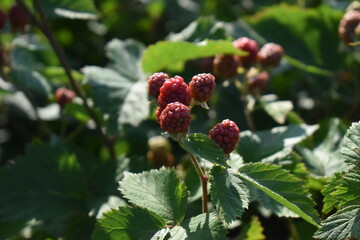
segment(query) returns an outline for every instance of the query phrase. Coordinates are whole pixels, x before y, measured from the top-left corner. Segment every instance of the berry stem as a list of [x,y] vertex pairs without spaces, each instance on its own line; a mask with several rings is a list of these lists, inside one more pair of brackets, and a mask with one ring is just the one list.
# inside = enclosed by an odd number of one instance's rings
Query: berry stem
[[18,4],[22,5],[25,8],[33,22],[42,32],[46,36],[59,60],[68,78],[69,83],[71,87],[77,95],[81,98],[88,113],[91,118],[95,123],[97,130],[102,137],[105,145],[108,150],[110,155],[112,159],[116,159],[116,154],[114,148],[114,139],[111,139],[104,133],[99,120],[95,112],[88,103],[87,98],[83,90],[79,84],[75,80],[72,75],[70,66],[67,63],[63,50],[55,38],[49,25],[43,8],[41,4],[40,0],[33,0],[33,4],[36,10],[39,14],[40,20],[37,19],[34,14],[30,11],[26,5],[23,0],[16,0]]
[[192,162],[195,167],[200,179],[202,187],[202,211],[203,213],[207,213],[208,211],[208,195],[207,186],[208,178],[204,173],[201,168],[197,159],[194,155],[188,152],[191,158]]

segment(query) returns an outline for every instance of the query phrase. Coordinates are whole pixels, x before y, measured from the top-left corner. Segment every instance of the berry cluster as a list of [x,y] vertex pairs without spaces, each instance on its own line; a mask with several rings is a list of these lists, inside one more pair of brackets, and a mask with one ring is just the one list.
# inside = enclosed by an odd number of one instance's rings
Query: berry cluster
[[[155,98],[158,106],[155,113],[157,121],[162,129],[170,134],[185,133],[188,131],[191,121],[191,100],[195,103],[202,103],[208,101],[215,90],[216,86],[215,82],[215,78],[212,74],[204,73],[193,76],[188,86],[182,77],[178,76],[171,78],[165,73],[159,72],[150,76],[148,80],[148,91],[149,95]],[[233,151],[239,139],[239,129],[234,122],[225,119],[223,122],[216,125],[209,133],[209,138],[213,139],[223,150],[227,154]]]
[[2,10],[0,8],[0,29],[2,29],[5,25],[7,19],[8,19],[13,29],[15,30],[19,29],[20,30],[24,29],[26,25],[30,22],[30,17],[26,10],[20,5],[18,4],[13,4],[8,10],[7,14]]
[[246,37],[242,37],[233,41],[233,44],[237,49],[248,52],[248,56],[220,55],[216,56],[213,62],[214,73],[224,78],[230,78],[235,76],[238,72],[238,68],[241,67],[246,71],[247,83],[246,83],[248,92],[253,93],[262,93],[266,88],[269,77],[267,70],[273,67],[277,67],[279,65],[284,54],[284,50],[280,45],[273,43],[267,43],[259,49],[258,43],[254,40]]

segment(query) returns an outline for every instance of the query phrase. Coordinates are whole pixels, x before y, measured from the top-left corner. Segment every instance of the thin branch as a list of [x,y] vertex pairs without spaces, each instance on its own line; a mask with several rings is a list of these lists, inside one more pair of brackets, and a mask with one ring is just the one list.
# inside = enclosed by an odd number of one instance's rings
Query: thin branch
[[201,168],[198,161],[194,155],[188,152],[191,158],[192,162],[195,167],[200,179],[202,187],[202,211],[203,213],[207,213],[208,211],[208,197],[207,184],[208,178],[204,173]]

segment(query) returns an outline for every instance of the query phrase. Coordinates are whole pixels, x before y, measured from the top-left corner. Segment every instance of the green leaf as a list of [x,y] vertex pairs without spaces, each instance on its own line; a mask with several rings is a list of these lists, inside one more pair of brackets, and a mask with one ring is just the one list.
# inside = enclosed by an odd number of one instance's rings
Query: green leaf
[[171,236],[169,240],[176,240],[195,239],[218,240],[222,240],[229,239],[225,237],[226,233],[225,228],[219,219],[215,215],[210,213],[211,214],[201,214],[197,216],[183,221],[181,226],[175,226],[170,232],[170,236]]
[[93,0],[75,0],[77,1],[69,0],[41,0],[41,3],[46,11],[47,17],[54,17],[59,16],[72,19],[97,19],[97,11],[94,4]]
[[212,200],[220,214],[225,221],[228,224],[235,220],[236,218],[241,216],[244,211],[244,209],[248,207],[249,201],[249,191],[247,186],[243,182],[239,176],[220,166],[214,166],[210,172],[210,181],[211,185],[210,192]]
[[305,220],[314,225],[317,226],[319,222],[319,218],[317,213],[314,209],[315,204],[309,196],[309,193],[305,187],[304,182],[294,176],[279,166],[269,164],[257,163],[251,163],[245,165],[239,169],[239,173],[242,179],[259,189],[265,193],[270,197],[280,203],[293,212],[301,217]]
[[33,102],[35,104],[40,106],[44,106],[47,102],[51,93],[51,88],[47,81],[39,72],[27,69],[13,68],[10,73],[9,76],[16,87],[25,92]]
[[203,42],[198,43],[182,42],[172,42],[162,41],[150,46],[144,51],[144,55],[142,59],[142,63],[144,72],[151,73],[160,71],[167,68],[172,65],[181,62],[195,59],[205,57],[209,57],[213,56],[217,54],[227,54],[246,55],[246,53],[239,50],[234,47],[230,41],[219,40],[217,41],[212,40],[208,40]]
[[84,198],[85,194],[85,179],[77,159],[74,155],[70,155],[65,147],[59,144],[54,145],[46,144],[40,145],[29,145],[26,149],[25,155],[17,158],[14,166],[0,172],[0,192],[5,193],[0,195],[0,212],[4,219],[15,220],[17,219],[30,220],[34,218],[42,221],[45,228],[52,232],[61,233],[64,229],[64,224],[69,217],[82,211],[86,213],[86,203]]
[[96,225],[92,236],[92,240],[129,240],[138,239],[147,240],[151,238],[157,231],[165,227],[166,223],[161,217],[154,213],[146,209],[139,207],[132,207],[125,206],[115,210],[114,208],[111,212],[104,213],[104,217],[99,220]]
[[356,206],[351,206],[343,209],[332,215],[322,222],[319,230],[315,232],[314,238],[325,240],[351,239],[360,239],[360,205],[354,205]]
[[267,96],[262,96],[260,100],[260,103],[264,109],[276,122],[280,124],[284,124],[287,116],[290,111],[293,110],[293,105],[291,101],[282,101],[274,100],[273,95],[265,95]]
[[251,222],[244,227],[239,237],[235,238],[238,240],[263,240],[267,238],[263,235],[263,233],[264,229],[261,224],[257,216],[252,216],[251,221]]
[[211,139],[207,136],[203,134],[197,133],[187,135],[183,143],[186,150],[200,158],[204,159],[213,163],[219,164],[226,167],[227,165],[226,161],[227,157],[226,155],[220,147]]
[[360,204],[360,172],[357,170],[353,170],[347,173],[340,173],[335,175],[324,188],[322,192],[325,197],[324,200],[324,205],[323,212],[327,213],[331,210],[333,206],[339,209],[349,206],[353,205]]
[[341,153],[347,163],[354,165],[358,168],[360,167],[360,122],[355,122],[357,123],[353,123],[347,131],[344,138],[340,148]]
[[83,71],[85,75],[85,83],[90,86],[90,92],[95,106],[107,115],[106,122],[107,132],[112,135],[117,134],[124,124],[129,124],[136,126],[149,115],[149,108],[147,90],[147,84],[140,69],[138,68],[139,64],[140,53],[144,47],[141,44],[133,40],[129,40],[122,42],[119,40],[113,40],[106,46],[107,54],[113,61],[109,66],[113,68],[103,68],[92,66],[85,67]]
[[332,176],[336,172],[343,171],[349,168],[341,156],[339,150],[339,144],[343,137],[344,133],[343,127],[341,121],[338,119],[331,119],[330,121],[320,125],[319,132],[326,132],[325,136],[321,139],[320,144],[317,145],[313,150],[300,146],[296,148],[300,154],[304,157],[309,168],[311,173],[317,176],[323,177]]
[[149,172],[145,172],[138,174],[126,173],[124,179],[120,182],[120,186],[119,190],[121,191],[125,198],[129,199],[130,202],[139,206],[144,207],[156,213],[165,219],[167,223],[176,224],[180,223],[184,217],[186,210],[188,193],[184,184],[180,182],[173,168],[171,169],[162,168],[158,170],[152,170]]
[[318,125],[291,125],[284,127],[276,127],[270,130],[261,131],[255,132],[248,131],[244,131],[240,133],[240,141],[238,144],[236,149],[243,158],[245,162],[256,162],[270,158],[274,155],[292,148],[307,137],[311,135],[318,129]]

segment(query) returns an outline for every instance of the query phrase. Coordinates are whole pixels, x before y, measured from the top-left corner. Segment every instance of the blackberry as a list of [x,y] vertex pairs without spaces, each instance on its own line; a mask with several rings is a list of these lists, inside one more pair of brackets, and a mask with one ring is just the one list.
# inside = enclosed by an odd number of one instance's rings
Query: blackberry
[[178,102],[179,102],[187,106],[189,106],[191,101],[191,97],[190,93],[189,86],[185,83],[183,78],[179,76],[175,76],[175,77],[169,79],[165,81],[160,89],[160,93],[158,97],[158,102],[160,106],[160,107],[165,108],[169,103]]
[[4,11],[0,9],[0,29],[1,29],[5,26],[6,20],[6,15]]
[[248,91],[251,93],[264,93],[267,88],[269,78],[269,74],[265,71],[260,72],[260,73],[255,69],[251,68],[249,72],[248,70],[247,79],[247,83]]
[[165,80],[169,79],[169,78],[168,74],[161,72],[157,73],[155,73],[149,77],[148,82],[148,91],[149,95],[156,99],[157,99],[160,93],[160,89],[163,84],[165,81]]
[[248,55],[246,56],[238,56],[238,57],[240,60],[241,65],[245,67],[245,68],[249,68],[256,60],[258,51],[258,45],[256,41],[252,39],[246,37],[242,37],[233,41],[233,45],[238,49],[248,52]]
[[274,43],[267,43],[261,48],[257,55],[257,61],[264,67],[275,67],[279,65],[283,56],[284,52],[283,48],[279,45]]
[[76,96],[76,95],[73,91],[63,87],[64,88],[58,88],[55,93],[55,99],[56,101],[60,106],[62,108],[67,104],[71,102]]
[[353,11],[349,11],[344,15],[339,24],[338,33],[342,40],[348,43],[358,40],[356,35],[355,30],[359,25],[360,21],[360,11],[356,11],[352,10]]
[[191,121],[190,108],[187,106],[183,104],[178,102],[173,102],[175,103],[169,103],[163,111],[161,112],[160,117],[160,126],[163,130],[168,132],[171,133],[183,133],[187,131],[189,127]]
[[160,116],[162,112],[162,111],[165,109],[159,106],[156,108],[155,116],[156,114],[156,120],[159,124],[160,122]]
[[193,77],[189,84],[190,92],[191,96],[197,101],[200,102],[204,102],[209,100],[216,87],[215,78],[212,74],[209,74],[203,73],[193,76]]
[[213,140],[223,149],[224,153],[228,154],[232,152],[235,148],[237,144],[239,141],[239,129],[237,125],[232,121],[228,119],[226,119],[216,125],[211,129],[209,133],[209,137]]
[[29,23],[30,21],[30,16],[22,6],[18,4],[13,4],[8,11],[8,18],[10,22],[14,29],[15,28],[20,29],[24,29],[25,25]]
[[237,69],[239,66],[240,62],[239,58],[233,55],[217,55],[214,59],[213,64],[213,68],[215,75],[217,75],[223,78],[230,78],[236,75],[237,73]]

